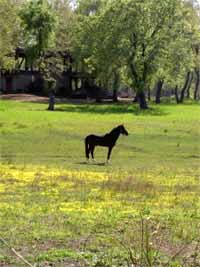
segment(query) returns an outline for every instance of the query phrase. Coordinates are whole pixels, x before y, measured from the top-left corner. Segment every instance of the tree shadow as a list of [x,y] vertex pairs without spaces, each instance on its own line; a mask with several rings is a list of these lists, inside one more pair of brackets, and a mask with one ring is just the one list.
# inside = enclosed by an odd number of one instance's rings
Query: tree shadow
[[86,165],[91,166],[89,165],[98,166],[108,166],[110,165],[105,162],[94,162],[96,161],[92,162],[88,162],[84,161],[82,162],[78,162],[75,164],[80,165]]
[[151,108],[145,110],[141,110],[136,104],[118,103],[114,104],[100,104],[94,103],[86,104],[81,103],[74,105],[70,105],[62,104],[57,106],[55,110],[55,111],[62,112],[73,112],[101,114],[123,114],[125,113],[137,115],[142,115],[159,116],[168,115],[169,113],[159,107],[149,107]]

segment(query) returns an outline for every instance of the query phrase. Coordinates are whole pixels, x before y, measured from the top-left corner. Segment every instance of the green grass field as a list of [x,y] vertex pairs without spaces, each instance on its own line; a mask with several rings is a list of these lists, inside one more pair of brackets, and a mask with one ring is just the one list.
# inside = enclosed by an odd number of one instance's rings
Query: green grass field
[[[93,266],[97,267],[120,266],[169,266],[173,267],[186,266],[191,267],[200,264],[199,246],[200,210],[200,166],[200,107],[196,104],[176,105],[172,104],[152,105],[151,110],[141,111],[135,106],[127,104],[57,104],[54,112],[46,111],[47,104],[28,103],[0,100],[0,235],[26,259],[37,266]],[[90,133],[103,134],[110,131],[115,126],[123,123],[129,132],[129,137],[121,136],[113,152],[110,165],[104,165],[107,149],[98,147],[95,151],[96,163],[85,164],[84,137]],[[0,266],[26,266],[0,240]]]

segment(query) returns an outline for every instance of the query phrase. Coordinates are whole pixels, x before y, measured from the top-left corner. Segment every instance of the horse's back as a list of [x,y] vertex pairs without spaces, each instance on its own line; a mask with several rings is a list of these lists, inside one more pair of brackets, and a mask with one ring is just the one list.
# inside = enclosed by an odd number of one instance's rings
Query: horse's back
[[104,136],[100,136],[91,134],[91,135],[86,136],[86,139],[85,137],[86,142],[92,145],[97,146],[109,146],[109,142],[108,141],[107,143],[108,139],[106,135]]
[[86,136],[85,140],[88,142],[91,142],[98,139],[99,136],[97,136],[92,134],[87,136]]
[[99,136],[97,136],[92,134],[87,136],[86,135],[85,140],[89,140],[94,139],[97,137]]

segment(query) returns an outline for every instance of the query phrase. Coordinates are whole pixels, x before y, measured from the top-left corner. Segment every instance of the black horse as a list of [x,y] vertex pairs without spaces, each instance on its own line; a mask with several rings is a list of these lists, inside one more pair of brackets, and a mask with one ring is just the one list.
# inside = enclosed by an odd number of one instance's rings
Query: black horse
[[118,139],[120,134],[127,135],[129,134],[123,125],[120,125],[115,128],[109,133],[105,134],[104,136],[88,135],[85,139],[85,154],[88,161],[90,152],[93,160],[94,158],[94,152],[95,146],[101,146],[108,147],[107,162],[108,162],[110,158],[111,152],[116,143],[117,139]]

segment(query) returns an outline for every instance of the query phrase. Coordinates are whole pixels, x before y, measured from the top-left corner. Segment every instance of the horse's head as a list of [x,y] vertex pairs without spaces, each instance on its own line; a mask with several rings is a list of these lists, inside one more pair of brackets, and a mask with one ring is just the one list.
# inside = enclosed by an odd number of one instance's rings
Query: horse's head
[[128,136],[128,132],[125,128],[124,125],[119,125],[118,127],[120,131],[120,135],[121,134]]

